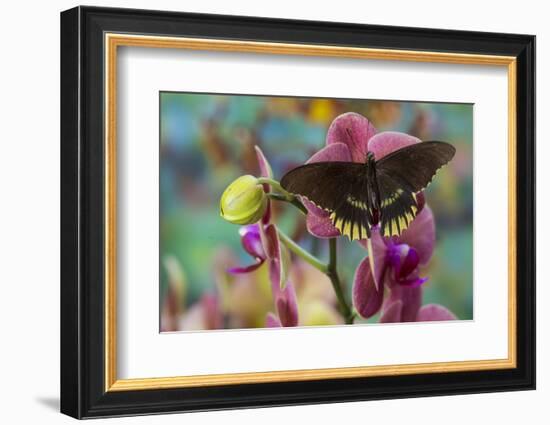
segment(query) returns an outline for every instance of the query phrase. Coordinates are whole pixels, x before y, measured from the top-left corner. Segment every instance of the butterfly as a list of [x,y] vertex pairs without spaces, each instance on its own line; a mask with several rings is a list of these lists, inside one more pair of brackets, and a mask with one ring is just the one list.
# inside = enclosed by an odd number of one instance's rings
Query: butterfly
[[327,212],[334,226],[351,240],[370,239],[372,226],[380,224],[381,231],[384,236],[400,235],[415,218],[418,211],[417,194],[428,186],[439,169],[452,160],[456,149],[448,142],[428,141],[407,146],[393,152],[376,161],[373,152],[367,152],[365,163],[349,162],[321,162],[306,164],[293,169],[284,175],[280,182],[282,187],[288,192],[305,198]]

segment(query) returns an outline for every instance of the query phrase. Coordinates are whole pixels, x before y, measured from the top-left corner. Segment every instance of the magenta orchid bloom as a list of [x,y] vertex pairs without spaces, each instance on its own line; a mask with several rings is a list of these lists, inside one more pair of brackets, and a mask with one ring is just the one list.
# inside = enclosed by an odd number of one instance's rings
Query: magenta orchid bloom
[[[422,303],[422,284],[429,279],[419,276],[419,267],[428,263],[433,253],[435,242],[435,223],[431,209],[426,205],[408,228],[399,237],[385,238],[381,236],[378,227],[373,228],[371,249],[368,257],[362,261],[356,271],[353,289],[353,301],[356,311],[364,318],[372,317],[382,308],[381,323],[398,322],[455,320],[456,316],[443,306],[433,304],[421,307]],[[387,286],[389,290],[389,295],[384,302],[384,290]]]
[[[364,117],[356,113],[350,112],[338,116],[331,124],[328,130],[326,138],[326,146],[311,157],[306,163],[311,163],[327,161],[352,162],[364,162],[366,155],[368,142],[377,132],[370,122]],[[340,232],[336,229],[332,223],[328,212],[315,206],[314,204],[306,199],[301,199],[308,211],[307,218],[307,229],[313,235],[320,238],[332,238],[340,235]]]
[[[433,253],[435,242],[435,225],[433,215],[430,208],[425,206],[408,228],[398,237],[384,238],[380,235],[378,227],[373,228],[373,232],[371,240],[372,246],[369,256],[362,261],[356,271],[353,289],[353,301],[356,311],[364,318],[372,317],[382,308],[381,323],[398,322],[455,320],[456,316],[443,306],[433,304],[422,307],[422,285],[429,278],[419,276],[419,267],[428,263]],[[390,295],[384,301],[384,291],[387,286]]]
[[266,227],[258,223],[253,225],[243,226],[240,230],[242,246],[251,256],[255,258],[256,262],[248,266],[230,268],[228,271],[233,274],[248,273],[254,271],[267,261],[269,266],[269,275],[271,283],[273,298],[277,314],[269,313],[266,319],[266,327],[297,326],[298,322],[298,308],[295,290],[293,284],[287,281],[287,274],[286,267],[282,253],[282,247],[278,237],[275,225],[269,223]]
[[[399,237],[385,238],[380,235],[378,226],[373,227],[369,250],[369,256],[360,263],[356,271],[353,289],[353,302],[356,310],[364,318],[372,317],[384,306],[381,321],[412,321],[430,316],[434,321],[441,317],[455,317],[442,306],[427,308],[420,316],[421,297],[422,291],[420,286],[428,279],[419,275],[419,266],[427,264],[433,253],[435,242],[435,225],[432,212],[425,204],[424,194],[420,192],[417,196],[418,204],[418,215]],[[366,118],[356,113],[346,113],[336,118],[330,126],[327,134],[325,147],[310,158],[307,163],[326,161],[341,161],[364,162],[367,152],[373,152],[375,158],[379,159],[394,151],[421,141],[417,138],[407,134],[395,132],[378,132]],[[339,236],[340,232],[334,227],[329,217],[329,213],[317,207],[312,203],[304,199],[303,202],[308,210],[307,223],[308,231],[318,238],[329,238]],[[389,298],[384,303],[384,290],[385,286],[391,290]],[[360,241],[363,246],[368,247],[367,241]]]
[[[395,318],[399,312],[399,321],[411,321],[416,319],[416,311],[420,308],[421,286],[428,278],[419,276],[419,266],[427,264],[432,255],[435,243],[435,225],[431,209],[425,206],[408,228],[398,237],[386,238],[381,236],[378,226],[372,228],[371,247],[368,257],[362,261],[356,271],[353,289],[353,300],[356,310],[362,317],[369,318],[379,311],[383,304],[384,290],[387,286],[390,290],[390,296],[384,305],[386,310],[394,301],[402,303],[391,308],[390,313],[394,313]],[[417,307],[412,307],[414,314],[401,314],[418,303]],[[388,321],[390,317],[385,317],[383,321]]]
[[[271,218],[271,206],[269,200],[268,206],[264,215],[258,223],[241,227],[240,232],[243,249],[255,259],[255,263],[242,267],[233,267],[227,271],[233,274],[248,273],[259,268],[267,260],[269,267],[269,273],[272,289],[272,293],[277,314],[269,313],[266,319],[266,326],[270,327],[291,326],[298,326],[298,309],[295,290],[291,282],[287,282],[287,270],[282,246],[278,234],[276,226],[270,222]],[[260,148],[256,146],[256,152],[261,175],[265,177],[272,177],[271,167]],[[269,192],[271,187],[264,183],[264,191]]]
[[267,258],[261,239],[260,230],[260,225],[258,223],[250,225],[243,226],[238,230],[241,237],[241,243],[243,248],[250,256],[254,258],[255,263],[245,266],[240,266],[229,268],[227,271],[232,274],[249,273],[259,268],[264,263]]
[[[272,169],[270,165],[262,151],[258,146],[255,146],[255,149],[261,176],[271,178],[273,177]],[[268,198],[268,201],[266,211],[263,216],[261,222],[265,225],[269,223],[271,219],[271,202]],[[270,185],[264,183],[263,188],[265,193],[270,193],[271,189]]]
[[267,314],[266,323],[266,327],[278,327],[297,326],[298,322],[298,308],[294,286],[291,282],[286,281],[286,272],[284,262],[281,253],[281,247],[275,226],[272,224],[265,226],[263,238],[266,240],[266,244],[262,244],[262,237],[260,233],[260,228],[261,224],[253,224],[255,225],[243,226],[240,230],[242,245],[246,252],[255,258],[256,262],[248,266],[230,268],[228,271],[233,274],[248,273],[254,271],[267,261],[269,265],[269,273],[271,284],[274,303],[277,314],[271,313]]
[[277,314],[271,312],[267,314],[266,321],[266,327],[292,327],[298,325],[298,308],[295,289],[291,282],[287,282],[285,288],[281,289],[279,285],[272,282],[272,288],[274,296],[274,302]]
[[[387,154],[403,147],[420,142],[420,140],[407,134],[394,132],[386,132],[378,133],[375,127],[370,123],[368,119],[357,113],[350,112],[338,116],[331,124],[327,132],[326,141],[326,146],[311,157],[306,163],[311,163],[327,161],[364,163],[368,151],[373,152],[376,159],[380,159]],[[327,211],[322,210],[306,199],[301,199],[308,211],[307,220],[308,231],[313,235],[320,238],[330,238],[339,236],[340,232],[334,227]],[[419,210],[423,203],[423,196],[421,195],[419,201]]]
[[[241,244],[246,252],[255,259],[255,263],[242,267],[235,267],[228,269],[228,272],[233,274],[248,273],[254,271],[262,265],[268,257],[266,247],[267,244],[279,244],[276,233],[272,238],[277,240],[268,240],[265,236],[266,229],[270,222],[271,216],[271,203],[268,199],[268,204],[266,210],[260,222],[244,226],[240,228],[239,233],[241,237]],[[261,177],[272,177],[272,172],[271,167],[260,148],[257,145],[255,148]],[[263,186],[265,192],[267,193],[271,190],[269,185],[265,184]]]

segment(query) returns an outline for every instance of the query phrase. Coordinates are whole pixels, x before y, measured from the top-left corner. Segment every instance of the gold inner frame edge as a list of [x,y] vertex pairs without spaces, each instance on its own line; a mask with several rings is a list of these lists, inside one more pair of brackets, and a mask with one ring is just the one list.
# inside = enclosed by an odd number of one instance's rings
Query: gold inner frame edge
[[[106,391],[126,391],[277,382],[399,375],[491,370],[515,368],[517,364],[516,349],[516,263],[517,259],[516,244],[516,136],[516,57],[503,56],[388,49],[378,49],[324,45],[297,44],[194,38],[186,38],[106,33],[104,37],[105,55],[105,127],[104,131],[105,163],[105,283],[105,357],[104,382]],[[350,367],[204,375],[117,379],[116,269],[117,261],[116,194],[117,182],[116,178],[117,68],[117,50],[119,46],[219,51],[288,55],[316,56],[379,60],[395,60],[407,62],[425,62],[459,64],[505,66],[508,73],[508,299],[508,357],[503,359]]]

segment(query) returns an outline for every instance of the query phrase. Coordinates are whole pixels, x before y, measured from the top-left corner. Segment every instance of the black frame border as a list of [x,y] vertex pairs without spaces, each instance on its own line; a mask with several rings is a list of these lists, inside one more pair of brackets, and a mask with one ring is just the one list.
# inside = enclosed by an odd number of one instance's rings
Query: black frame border
[[[304,21],[80,6],[61,13],[61,354],[61,412],[76,418],[84,418],[269,406],[306,404],[535,389],[535,36],[525,35]],[[516,369],[358,378],[134,391],[104,392],[104,171],[104,32],[110,32],[340,46],[513,56],[517,58],[517,360]]]

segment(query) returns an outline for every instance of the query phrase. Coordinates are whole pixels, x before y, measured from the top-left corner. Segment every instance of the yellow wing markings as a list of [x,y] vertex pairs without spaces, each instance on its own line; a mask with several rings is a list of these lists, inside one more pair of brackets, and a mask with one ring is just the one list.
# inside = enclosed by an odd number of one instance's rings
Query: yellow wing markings
[[351,196],[349,196],[346,198],[346,202],[356,208],[366,211],[368,210],[368,206],[366,203]]
[[362,224],[357,222],[347,221],[342,217],[337,217],[336,213],[332,212],[329,217],[334,225],[339,231],[343,235],[347,236],[351,241],[365,239],[367,236],[367,228]]
[[385,208],[389,206],[395,202],[399,197],[399,196],[403,194],[404,191],[401,189],[397,189],[397,191],[395,192],[389,197],[383,200],[382,199],[381,206],[383,208]]
[[[395,235],[399,236],[410,224],[414,219],[418,211],[417,202],[415,193],[412,194],[415,204],[410,206],[410,211],[406,211],[396,217],[390,219],[384,227],[383,232],[383,236],[390,237]],[[391,202],[393,203],[397,197]]]
[[[345,221],[343,217],[337,217],[335,212],[331,209],[322,206],[317,203],[306,196],[301,194],[293,194],[293,195],[301,197],[310,202],[318,208],[330,213],[329,217],[333,224],[341,234],[346,236],[351,240],[360,240],[366,238],[367,232],[367,228],[361,223],[349,221]],[[368,209],[368,205],[364,202],[350,196],[345,199],[347,203],[366,212]]]

